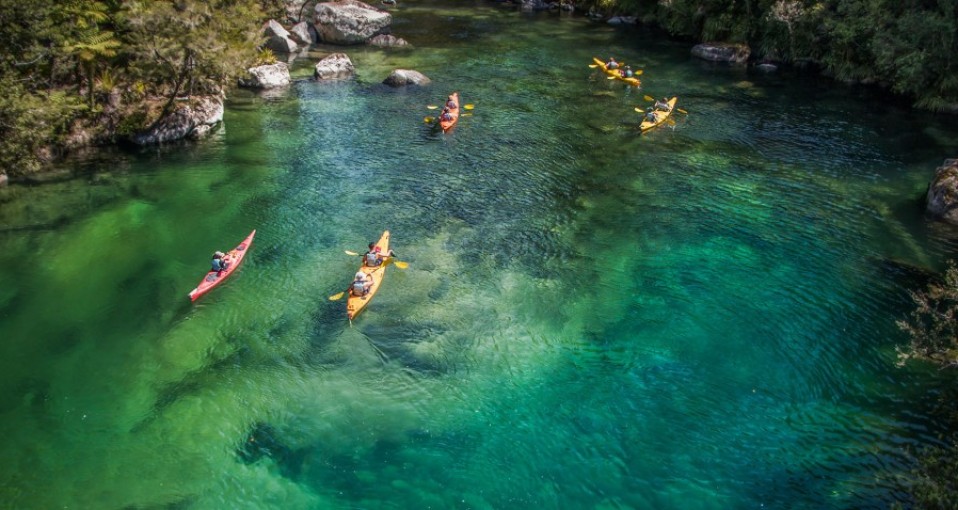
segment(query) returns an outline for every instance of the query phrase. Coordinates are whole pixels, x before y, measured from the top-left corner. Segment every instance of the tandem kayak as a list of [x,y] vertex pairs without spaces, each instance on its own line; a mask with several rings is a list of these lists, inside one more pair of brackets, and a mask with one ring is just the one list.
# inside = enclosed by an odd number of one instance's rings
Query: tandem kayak
[[638,87],[641,85],[641,81],[635,77],[626,77],[621,74],[620,69],[607,69],[606,63],[593,56],[594,62],[597,66],[600,69],[607,75],[616,79],[624,82],[633,87]]
[[450,110],[451,118],[450,120],[443,120],[440,114],[439,127],[445,132],[449,131],[457,122],[461,111],[458,92],[454,92],[450,97],[457,107]]
[[657,110],[655,112],[655,122],[647,120],[643,117],[643,120],[640,126],[641,131],[644,132],[657,126],[660,125],[668,119],[675,107],[677,101],[677,97],[672,97],[668,102],[669,108],[667,111]]
[[[391,259],[387,258],[383,263],[378,266],[366,266],[364,256],[363,261],[359,270],[365,273],[372,278],[372,284],[365,296],[353,296],[350,291],[347,301],[347,317],[351,320],[357,316],[371,300],[381,285],[385,274],[386,267]],[[389,254],[390,232],[386,230],[375,246],[384,254]]]
[[200,282],[196,288],[189,293],[190,301],[194,301],[221,283],[237,269],[247,253],[256,232],[255,228],[242,242],[233,249],[226,253],[224,259],[228,264],[226,269],[218,273],[211,270],[206,275]]

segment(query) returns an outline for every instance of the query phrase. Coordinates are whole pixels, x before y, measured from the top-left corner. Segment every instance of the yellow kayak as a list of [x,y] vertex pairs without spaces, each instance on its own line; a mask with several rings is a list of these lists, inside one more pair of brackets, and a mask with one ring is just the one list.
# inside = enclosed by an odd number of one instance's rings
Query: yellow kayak
[[620,69],[607,69],[606,63],[593,56],[594,63],[607,75],[616,79],[624,82],[633,87],[639,87],[642,81],[635,77],[624,77],[620,71]]
[[[388,259],[378,266],[366,266],[364,256],[363,261],[359,270],[372,277],[372,284],[365,296],[354,296],[350,291],[347,301],[347,317],[351,320],[357,316],[371,300],[381,285],[384,277]],[[389,248],[390,234],[388,230],[382,234],[382,236],[375,246],[384,254],[389,254]]]
[[669,109],[665,111],[659,110],[654,110],[655,118],[655,122],[647,120],[643,117],[643,120],[640,126],[641,131],[644,132],[657,126],[666,121],[674,109],[677,101],[677,97],[673,97],[668,101]]

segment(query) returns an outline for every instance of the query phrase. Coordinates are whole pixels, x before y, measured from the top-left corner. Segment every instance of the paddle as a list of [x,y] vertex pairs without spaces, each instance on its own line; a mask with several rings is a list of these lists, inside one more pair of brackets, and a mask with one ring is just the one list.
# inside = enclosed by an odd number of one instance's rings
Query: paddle
[[427,105],[426,108],[430,110],[434,110],[439,108],[438,106],[434,105]]
[[423,118],[425,124],[431,124],[435,121],[435,117],[429,116]]
[[594,69],[595,68],[599,67],[598,64],[589,64],[589,67]]
[[[407,262],[395,260],[395,257],[386,257],[384,264],[392,264],[401,269],[405,269],[409,267]],[[344,250],[347,255],[356,256],[360,256],[360,254],[356,252],[348,250]]]
[[473,104],[466,104],[462,107],[466,110],[473,110],[475,107],[475,105]]

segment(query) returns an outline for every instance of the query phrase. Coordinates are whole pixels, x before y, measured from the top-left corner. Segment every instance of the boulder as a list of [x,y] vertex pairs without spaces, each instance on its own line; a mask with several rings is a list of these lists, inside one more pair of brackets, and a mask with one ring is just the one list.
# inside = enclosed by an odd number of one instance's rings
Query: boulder
[[285,29],[281,24],[274,20],[270,20],[263,25],[264,35],[267,39],[264,46],[277,53],[294,53],[299,49],[299,45],[294,40],[291,36],[290,32]]
[[9,179],[7,174],[5,173],[0,173],[0,188],[7,186],[8,184]]
[[607,24],[614,25],[633,25],[637,24],[637,18],[633,16],[615,16],[607,20]]
[[741,63],[746,62],[750,55],[750,49],[747,45],[732,43],[702,43],[693,47],[691,51],[691,55],[705,60],[716,62]]
[[944,161],[944,164],[936,169],[935,177],[929,185],[927,193],[927,212],[937,218],[952,224],[958,225],[958,159],[949,159]]
[[373,7],[358,0],[339,0],[330,2],[323,2],[316,5],[315,11],[314,24],[320,40],[325,43],[347,45],[363,44],[375,35],[386,32],[391,24],[392,18],[388,12]]
[[291,82],[288,65],[280,62],[275,64],[265,65],[254,67],[247,70],[248,76],[244,78],[239,78],[239,85],[243,87],[265,89],[288,86]]
[[338,80],[349,79],[355,75],[355,68],[348,56],[343,53],[334,53],[324,58],[315,65],[314,77],[318,80]]
[[318,41],[315,30],[307,22],[299,22],[289,29],[291,38],[299,44],[305,46],[312,45]]
[[414,70],[396,69],[383,81],[384,84],[395,87],[398,87],[410,85],[425,85],[431,83],[431,80],[420,72]]
[[181,139],[192,136],[194,131],[200,134],[207,132],[222,121],[224,110],[224,101],[222,96],[195,96],[186,104],[178,106],[173,112],[155,123],[151,128],[146,131],[135,134],[129,139],[134,143],[141,146],[157,144]]
[[369,39],[368,44],[370,45],[382,47],[404,47],[409,45],[409,43],[403,39],[392,35],[380,34]]
[[767,73],[771,73],[775,72],[779,68],[775,64],[767,63],[762,63],[755,66],[760,70]]

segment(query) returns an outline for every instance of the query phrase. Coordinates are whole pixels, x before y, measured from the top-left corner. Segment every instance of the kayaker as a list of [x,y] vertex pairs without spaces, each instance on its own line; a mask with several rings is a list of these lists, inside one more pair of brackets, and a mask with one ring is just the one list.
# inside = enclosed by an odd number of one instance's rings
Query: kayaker
[[450,95],[447,100],[446,107],[447,109],[452,110],[458,108],[458,104],[456,103],[455,98],[451,95]]
[[369,250],[364,255],[364,265],[371,267],[375,267],[381,265],[386,258],[393,257],[395,256],[395,252],[390,249],[388,253],[382,253],[381,248],[375,245],[375,243],[369,243]]
[[449,121],[454,120],[449,107],[444,107],[444,108],[440,116],[440,120],[447,121]]
[[618,62],[613,58],[615,57],[610,57],[607,63],[606,64],[606,68],[609,69],[615,69],[619,67],[619,66]]
[[648,112],[645,117],[645,120],[649,122],[656,122],[656,113],[654,109],[650,108],[649,108]]
[[661,110],[668,111],[671,109],[669,105],[668,100],[667,98],[663,98],[660,100],[656,100],[654,107],[657,110]]
[[626,65],[623,69],[624,69],[623,73],[625,77],[629,78],[633,77],[633,72],[630,66]]
[[362,271],[358,271],[354,276],[354,280],[351,285],[349,291],[354,296],[364,296],[367,294],[373,283],[373,279],[371,275],[369,275]]
[[218,277],[224,270],[228,268],[229,264],[226,258],[226,254],[220,251],[215,251],[212,258],[211,265],[211,270],[216,272]]

